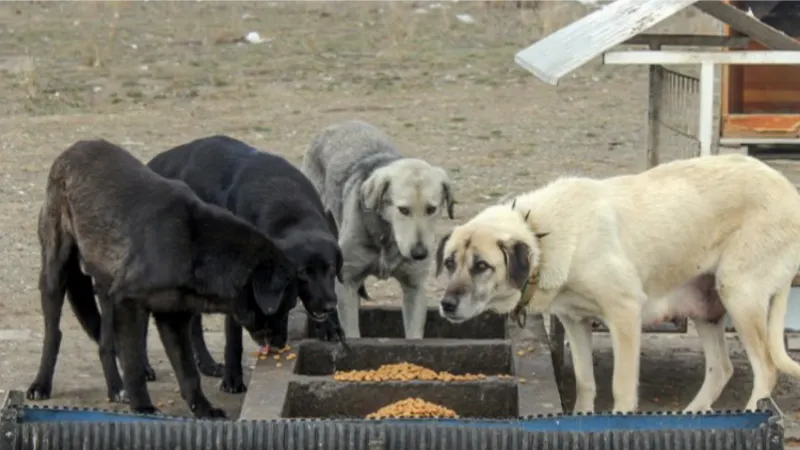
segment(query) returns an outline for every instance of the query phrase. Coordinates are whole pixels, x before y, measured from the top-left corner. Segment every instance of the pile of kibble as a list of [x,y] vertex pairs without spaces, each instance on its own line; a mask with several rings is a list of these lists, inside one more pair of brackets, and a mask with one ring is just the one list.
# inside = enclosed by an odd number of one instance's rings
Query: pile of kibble
[[333,376],[334,380],[338,381],[361,382],[402,381],[442,381],[446,382],[457,381],[473,381],[486,379],[486,375],[482,374],[470,374],[458,375],[447,372],[439,372],[414,364],[406,362],[394,364],[386,364],[381,366],[376,370],[368,370],[336,371]]
[[458,418],[458,415],[452,410],[443,406],[428,402],[420,398],[407,398],[385,406],[366,416],[367,419],[411,418]]

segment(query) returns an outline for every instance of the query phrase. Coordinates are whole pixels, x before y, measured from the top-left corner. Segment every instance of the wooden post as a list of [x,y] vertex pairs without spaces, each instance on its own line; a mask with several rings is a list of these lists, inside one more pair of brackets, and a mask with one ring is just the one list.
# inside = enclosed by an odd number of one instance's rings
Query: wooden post
[[[663,78],[662,66],[658,65],[649,65],[648,107],[647,117],[648,121],[648,133],[646,143],[646,152],[647,150],[646,163],[648,169],[659,165],[659,140],[660,118],[660,110],[662,98]],[[661,45],[657,43],[650,43],[650,50],[660,50]]]
[[714,109],[715,97],[715,76],[716,64],[713,62],[704,62],[701,64],[700,85],[700,102],[698,137],[700,144],[700,155],[705,156],[714,154],[716,140],[714,134],[715,129],[714,124],[715,113]]

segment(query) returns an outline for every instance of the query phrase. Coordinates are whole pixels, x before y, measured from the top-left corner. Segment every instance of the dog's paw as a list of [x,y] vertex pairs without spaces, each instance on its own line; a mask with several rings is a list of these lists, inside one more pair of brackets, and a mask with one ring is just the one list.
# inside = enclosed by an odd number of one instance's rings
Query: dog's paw
[[237,376],[224,376],[220,384],[219,389],[223,392],[233,394],[243,393],[247,391],[247,388],[243,381],[241,374]]
[[109,402],[123,404],[129,403],[129,398],[126,391],[123,388],[118,390],[112,390],[108,392],[108,398]]
[[316,324],[315,335],[318,340],[330,342],[335,342],[339,341],[342,334],[340,325],[338,319],[330,318],[324,322]]
[[201,407],[198,405],[192,405],[191,409],[192,409],[196,418],[205,419],[227,419],[227,415],[224,410],[208,405]]
[[156,381],[156,374],[153,368],[152,368],[149,364],[145,366],[145,374],[146,380],[147,382],[151,382]]
[[135,413],[140,414],[155,415],[159,415],[162,413],[159,409],[152,405],[148,405],[146,406],[136,407],[132,407],[131,410]]
[[278,351],[285,348],[288,342],[288,338],[283,336],[275,336],[270,339],[269,344],[269,348],[275,351]]
[[26,393],[26,398],[29,400],[45,400],[50,398],[51,392],[51,386],[48,386],[40,382],[36,381],[31,384]]
[[200,373],[206,376],[215,378],[219,378],[223,377],[224,371],[224,365],[218,363],[208,364],[198,363],[197,366]]
[[209,409],[209,413],[207,417],[213,419],[227,419],[227,415],[224,410],[217,408],[213,408],[213,407]]

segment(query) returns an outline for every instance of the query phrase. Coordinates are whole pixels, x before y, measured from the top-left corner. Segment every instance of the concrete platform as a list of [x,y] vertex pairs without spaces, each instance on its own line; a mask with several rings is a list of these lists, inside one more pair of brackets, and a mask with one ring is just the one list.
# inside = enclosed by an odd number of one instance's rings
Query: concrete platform
[[[526,328],[521,329],[503,317],[488,314],[458,325],[447,323],[432,310],[426,330],[426,339],[414,340],[380,337],[364,338],[350,341],[351,352],[347,353],[337,344],[305,339],[295,344],[296,359],[288,361],[284,358],[259,360],[252,374],[239,420],[290,418],[321,418],[362,417],[394,401],[414,396],[452,408],[463,417],[485,417],[502,418],[561,413],[561,400],[554,373],[547,335],[541,319],[530,317]],[[439,371],[445,370],[455,374],[484,373],[488,379],[468,382],[381,382],[361,383],[339,382],[332,379],[333,371],[375,369],[384,363],[411,362]],[[399,308],[373,307],[363,309],[362,314],[374,320],[361,320],[364,336],[395,333],[403,320]],[[466,339],[461,336],[479,336],[483,339]],[[514,378],[498,378],[497,375],[512,375]]]

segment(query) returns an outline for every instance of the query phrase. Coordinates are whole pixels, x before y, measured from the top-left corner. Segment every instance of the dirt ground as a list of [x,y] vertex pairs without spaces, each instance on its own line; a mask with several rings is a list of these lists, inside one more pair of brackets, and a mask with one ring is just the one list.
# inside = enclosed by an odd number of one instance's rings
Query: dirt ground
[[[513,63],[514,54],[544,34],[584,14],[584,6],[567,2],[549,2],[540,10],[488,7],[483,2],[401,3],[334,2],[107,2],[17,2],[0,4],[0,166],[0,205],[0,389],[25,389],[35,375],[41,350],[42,322],[36,283],[39,266],[35,224],[51,159],[77,139],[102,137],[122,145],[144,160],[167,148],[210,134],[225,133],[298,162],[316,132],[327,125],[355,117],[386,128],[404,153],[447,167],[454,181],[458,200],[457,221],[462,221],[503,196],[528,190],[564,172],[608,176],[644,169],[646,72],[643,68],[604,67],[596,60],[565,78],[558,87],[546,85]],[[644,409],[681,408],[700,386],[704,363],[695,335],[666,338],[649,337],[644,347],[641,396]],[[64,336],[50,404],[121,408],[107,403],[96,346],[81,331],[67,307],[62,324]],[[153,397],[169,413],[188,414],[154,329],[150,334],[150,354],[159,378],[148,386]],[[743,407],[750,387],[750,369],[740,349],[735,348],[736,374],[718,407]],[[601,408],[608,406],[611,362],[607,341],[596,339]],[[217,379],[204,379],[206,394],[237,417],[243,396],[220,393]],[[784,379],[775,397],[787,414],[799,408],[798,384]],[[222,321],[207,319],[207,340],[215,357],[222,359]],[[392,283],[373,283],[368,289],[382,301],[395,302],[399,289]],[[696,26],[696,19],[664,25],[677,33]],[[260,44],[241,43],[241,38],[253,30],[266,40]],[[441,291],[433,277],[428,285],[432,301]],[[438,229],[441,235],[453,224],[442,218]],[[456,14],[470,14],[475,23],[463,23]]]

